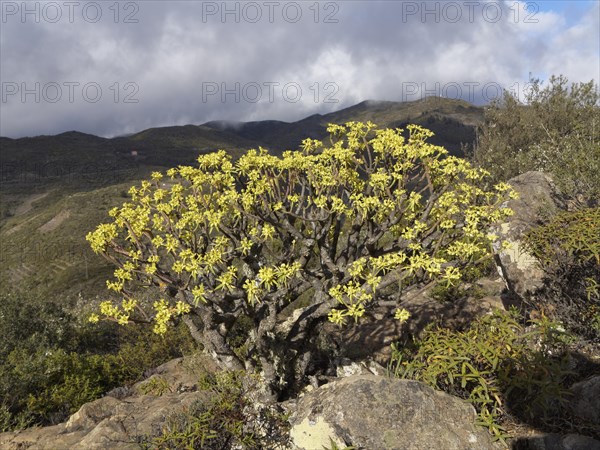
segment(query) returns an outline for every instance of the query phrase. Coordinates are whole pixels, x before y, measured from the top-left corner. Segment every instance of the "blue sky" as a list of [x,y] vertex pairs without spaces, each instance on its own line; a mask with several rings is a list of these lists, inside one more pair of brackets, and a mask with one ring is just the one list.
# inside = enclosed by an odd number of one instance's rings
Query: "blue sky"
[[573,25],[580,19],[582,14],[589,10],[592,4],[599,0],[570,0],[566,1],[560,0],[545,0],[541,1],[537,0],[530,3],[538,4],[540,11],[551,11],[559,13],[565,17],[569,25]]
[[550,10],[559,12],[563,12],[569,9],[573,8],[578,9],[576,8],[587,7],[596,0],[537,0],[536,0],[531,3],[537,3],[540,7],[541,10],[546,11]]
[[[19,137],[76,130],[108,137],[160,126],[198,124],[213,120],[243,121],[273,119],[292,121],[317,113],[325,113],[368,100],[414,101],[431,94],[483,104],[502,94],[502,88],[523,93],[530,73],[537,79],[562,74],[572,82],[600,81],[600,2],[596,0],[531,1],[533,8],[540,7],[533,20],[526,20],[525,0],[481,0],[477,2],[430,0],[427,9],[438,7],[433,16],[422,9],[425,1],[392,1],[358,0],[275,2],[279,8],[271,11],[261,2],[228,2],[225,9],[221,1],[158,1],[81,2],[71,17],[65,6],[61,12],[48,5],[63,5],[69,2],[26,2],[30,12],[24,15],[22,1],[1,1],[0,44],[0,136]],[[472,15],[464,4],[478,4]],[[261,10],[246,7],[258,4]]]

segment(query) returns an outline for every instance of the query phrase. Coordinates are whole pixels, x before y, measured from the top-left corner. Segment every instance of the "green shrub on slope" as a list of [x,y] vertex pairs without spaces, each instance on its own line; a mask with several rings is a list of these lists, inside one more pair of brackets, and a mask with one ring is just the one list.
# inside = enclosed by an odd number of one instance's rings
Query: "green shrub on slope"
[[525,237],[525,243],[528,249],[539,261],[546,274],[545,284],[535,298],[536,308],[542,309],[562,322],[571,331],[589,340],[600,342],[600,207],[560,214],[544,225],[532,229]]
[[429,326],[421,339],[415,342],[414,348],[399,348],[394,346],[390,367],[391,373],[398,377],[422,381],[431,386],[460,397],[472,403],[478,412],[478,423],[489,428],[496,439],[504,440],[509,436],[501,422],[509,413],[533,418],[538,416],[542,418],[563,401],[564,391],[562,383],[569,373],[566,368],[566,359],[555,355],[560,355],[566,336],[557,329],[557,325],[545,319],[538,321],[531,331],[525,333],[518,321],[518,312],[507,313],[503,312],[481,318],[465,331],[457,331]]

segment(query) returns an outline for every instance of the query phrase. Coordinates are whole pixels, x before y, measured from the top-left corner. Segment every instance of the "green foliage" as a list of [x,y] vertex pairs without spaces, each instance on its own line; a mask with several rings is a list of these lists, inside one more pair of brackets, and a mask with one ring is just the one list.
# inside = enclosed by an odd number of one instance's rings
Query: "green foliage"
[[289,441],[287,416],[274,406],[256,405],[249,396],[250,392],[257,387],[257,379],[240,372],[219,372],[215,374],[205,374],[200,378],[199,389],[209,394],[206,401],[197,401],[186,410],[177,413],[169,417],[159,436],[147,437],[144,448],[176,449],[231,449],[235,448],[254,449],[270,449],[281,448]]
[[166,393],[172,392],[171,388],[167,380],[162,377],[158,376],[152,377],[146,382],[141,385],[139,389],[142,394],[146,395],[150,395],[161,396]]
[[600,207],[596,208],[590,208],[574,212],[567,212],[560,214],[544,225],[536,227],[525,235],[525,242],[528,248],[544,267],[550,268],[562,264],[566,259],[572,264],[584,264],[592,262],[600,266]]
[[599,93],[593,80],[587,83],[573,83],[569,89],[566,77],[553,77],[545,87],[538,79],[533,81],[524,103],[520,102],[516,96],[507,91],[501,101],[494,103],[486,109],[484,125],[480,131],[474,157],[476,162],[491,172],[495,180],[507,180],[522,173],[533,170],[551,172],[563,193],[573,197],[580,196],[581,202],[594,204],[600,197],[600,116]]
[[536,227],[526,234],[524,241],[527,249],[537,258],[547,275],[545,285],[536,297],[534,306],[553,315],[572,331],[586,338],[600,342],[600,294],[598,282],[600,278],[600,207],[584,209],[576,212],[562,213],[543,225]]
[[510,413],[538,419],[550,414],[563,399],[565,390],[562,383],[568,374],[566,359],[559,357],[567,339],[554,323],[544,318],[536,323],[531,331],[524,333],[518,321],[519,316],[516,311],[508,313],[498,312],[480,319],[464,332],[429,326],[413,348],[394,348],[389,370],[396,376],[422,381],[431,386],[462,398],[472,403],[478,412],[478,424],[488,427],[495,439],[504,440],[509,436],[500,421]]
[[31,355],[16,350],[10,354],[7,362],[14,367],[14,374],[18,376],[21,382],[27,383],[29,393],[26,406],[28,411],[35,417],[52,422],[59,420],[75,412],[83,404],[99,398],[101,394],[117,384],[118,370],[113,361],[100,355],[83,355],[58,349],[56,350],[39,350],[37,354]]
[[79,324],[59,307],[24,295],[9,293],[0,298],[0,334],[5,338],[0,343],[0,429],[5,431],[35,424],[52,424],[60,422],[80,408],[84,403],[94,400],[112,388],[137,382],[145,371],[185,352],[191,352],[194,346],[186,327],[178,326],[168,338],[156,336],[144,327],[131,327],[123,329],[107,326],[99,328]]
[[463,274],[462,283],[449,284],[442,282],[436,283],[428,293],[431,297],[441,302],[450,302],[467,297],[479,299],[486,296],[486,292],[478,286],[475,282],[487,276],[498,273],[494,261],[490,259],[472,265],[464,269]]
[[0,295],[0,337],[0,361],[5,359],[12,350],[19,347],[28,349],[37,346],[49,346],[47,347],[70,345],[74,343],[76,331],[73,322],[74,318],[57,305],[51,302],[43,303],[35,301],[27,296],[10,292]]
[[[123,298],[118,302],[105,301],[91,320],[108,319],[122,324],[153,321],[155,333],[164,334],[171,320],[181,315],[198,315],[208,326],[203,333],[195,333],[209,351],[228,356],[238,369],[244,366],[238,355],[247,354],[275,379],[275,371],[266,368],[274,358],[288,366],[285,355],[273,358],[273,348],[289,349],[290,345],[273,339],[284,308],[310,289],[314,290],[310,305],[323,305],[302,316],[302,323],[292,329],[299,334],[327,316],[333,323],[344,324],[349,319],[357,320],[380,299],[380,291],[395,284],[404,286],[439,279],[449,284],[458,282],[465,268],[488,255],[493,237],[488,232],[490,224],[504,219],[511,212],[501,204],[513,193],[505,183],[483,190],[486,171],[472,168],[467,161],[449,155],[445,149],[427,143],[432,133],[417,126],[409,126],[409,138],[404,138],[402,130],[378,130],[373,123],[351,123],[329,126],[331,146],[307,138],[300,151],[285,151],[282,158],[270,155],[263,149],[249,151],[236,162],[223,150],[198,157],[199,166],[169,169],[167,181],[160,172],[130,190],[132,201],[110,211],[113,222],[102,224],[86,236],[93,249],[115,265],[114,278],[106,284]],[[237,355],[225,340],[239,315],[249,316],[252,329]],[[139,297],[137,286],[159,286],[164,296],[147,301]]]

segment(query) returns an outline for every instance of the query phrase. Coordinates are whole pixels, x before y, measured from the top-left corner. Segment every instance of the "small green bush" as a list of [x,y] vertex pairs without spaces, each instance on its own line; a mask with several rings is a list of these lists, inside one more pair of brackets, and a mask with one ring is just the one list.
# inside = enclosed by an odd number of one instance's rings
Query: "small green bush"
[[535,307],[551,314],[571,331],[589,340],[600,342],[600,207],[560,214],[546,224],[532,229],[525,237],[524,242],[527,248],[538,260],[546,273],[546,282],[535,298]]
[[96,399],[112,388],[131,384],[140,380],[146,370],[157,366],[171,359],[194,351],[196,347],[186,327],[181,324],[167,337],[159,337],[143,326],[123,327],[106,323],[100,327],[79,323],[58,305],[42,301],[24,293],[5,293],[0,296],[0,400],[0,432],[23,428],[34,424],[47,425],[60,422],[76,411],[85,403]]
[[596,206],[600,197],[600,111],[598,86],[593,80],[587,83],[572,83],[569,88],[567,78],[553,75],[545,86],[540,80],[533,80],[524,102],[511,92],[506,91],[503,98],[487,107],[485,113],[485,121],[478,133],[478,141],[473,155],[476,163],[488,170],[496,181],[504,181],[531,170],[543,171],[551,173],[562,192],[572,197],[578,197],[583,205]]
[[164,377],[156,376],[155,377],[151,377],[148,381],[141,385],[139,389],[143,395],[150,395],[161,396],[166,393],[173,392],[167,380]]
[[215,374],[203,374],[198,385],[200,389],[211,393],[208,401],[196,401],[188,408],[169,417],[159,436],[148,436],[143,444],[143,448],[167,450],[187,448],[192,449],[199,448],[207,450],[240,448],[249,449],[271,449],[280,448],[289,442],[288,433],[289,426],[286,416],[274,406],[255,405],[248,393],[257,387],[257,379],[241,371],[231,372],[222,371]]
[[538,321],[532,331],[525,333],[518,320],[520,315],[514,310],[509,313],[501,312],[479,319],[466,331],[457,331],[431,326],[424,331],[423,338],[415,342],[414,347],[405,348],[394,347],[389,369],[392,374],[398,377],[422,381],[431,386],[462,398],[473,404],[478,413],[478,424],[486,426],[496,439],[504,441],[509,436],[501,421],[508,415],[514,414],[531,419],[542,418],[563,401],[565,390],[562,383],[569,373],[566,367],[566,359],[560,356],[566,340],[565,335],[559,331],[556,324],[544,319]]

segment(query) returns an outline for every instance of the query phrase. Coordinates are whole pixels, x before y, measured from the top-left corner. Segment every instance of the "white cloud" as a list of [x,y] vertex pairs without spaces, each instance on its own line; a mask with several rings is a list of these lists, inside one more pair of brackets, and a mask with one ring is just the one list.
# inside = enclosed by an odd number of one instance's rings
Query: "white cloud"
[[[32,88],[33,83],[96,82],[103,88],[103,98],[96,103],[87,102],[79,91],[73,102],[63,100],[56,103],[21,101],[20,95],[12,95],[2,103],[0,135],[17,136],[77,130],[103,135],[113,135],[154,126],[204,122],[212,119],[251,120],[267,119],[296,120],[309,114],[326,112],[367,99],[409,100],[406,90],[416,85],[441,93],[448,82],[462,85],[465,99],[468,92],[465,83],[495,83],[507,87],[526,83],[529,72],[536,76],[564,73],[571,81],[599,80],[598,3],[593,2],[579,20],[566,20],[553,11],[535,14],[536,23],[525,23],[524,2],[483,2],[471,12],[462,1],[461,20],[451,24],[447,2],[439,2],[437,11],[423,16],[409,8],[422,8],[423,2],[356,1],[319,3],[318,21],[313,3],[300,3],[303,17],[292,24],[292,9],[282,12],[290,2],[280,2],[269,23],[267,6],[262,3],[262,20],[252,24],[241,18],[238,24],[230,14],[224,24],[219,14],[207,15],[206,7],[221,6],[221,2],[138,2],[137,23],[122,23],[127,11],[122,10],[117,24],[108,3],[103,3],[103,19],[93,24],[76,15],[74,23],[23,22],[11,18],[1,25],[1,80]],[[286,101],[282,87],[296,83],[302,87],[302,95],[298,102]],[[136,83],[138,103],[123,103],[123,99],[134,90],[124,88],[127,82]],[[264,89],[255,103],[243,97],[257,84]],[[231,94],[221,100],[221,88],[234,89],[240,83],[240,99]],[[220,90],[215,95],[203,96],[203,88],[216,83]],[[503,6],[498,20],[491,20],[499,5]],[[482,101],[482,92],[475,92],[475,100]],[[339,103],[324,103],[325,99],[338,99]],[[338,23],[323,23],[326,16]],[[270,100],[268,86],[275,86]],[[115,103],[115,85],[119,96]]]

